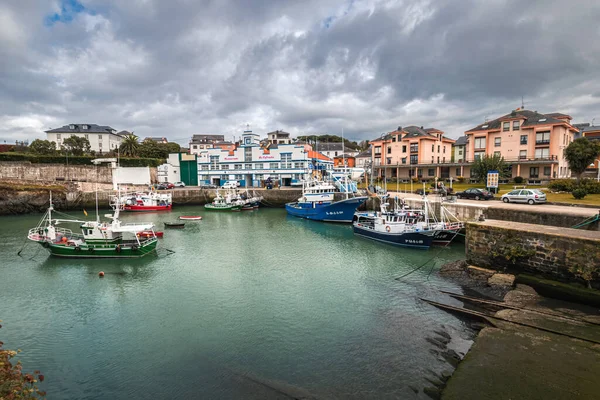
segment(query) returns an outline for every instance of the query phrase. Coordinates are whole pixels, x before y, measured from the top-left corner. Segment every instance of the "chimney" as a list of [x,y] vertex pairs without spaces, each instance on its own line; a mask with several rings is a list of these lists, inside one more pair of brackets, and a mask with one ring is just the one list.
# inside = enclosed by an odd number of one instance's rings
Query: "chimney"
[[402,126],[398,126],[397,131],[402,131]]

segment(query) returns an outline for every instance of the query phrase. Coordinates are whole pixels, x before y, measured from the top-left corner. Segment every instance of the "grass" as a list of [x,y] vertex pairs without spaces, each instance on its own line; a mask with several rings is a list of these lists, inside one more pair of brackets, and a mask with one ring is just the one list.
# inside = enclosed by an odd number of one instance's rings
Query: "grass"
[[[552,202],[579,205],[596,205],[600,206],[600,194],[588,194],[585,198],[578,200],[573,197],[571,193],[554,193],[544,189],[541,185],[519,185],[513,183],[509,184],[500,184],[499,186],[498,197],[514,189],[515,185],[519,188],[525,187],[529,189],[542,189],[546,193],[548,202]],[[411,183],[387,183],[387,190],[393,192],[411,192]],[[454,193],[463,191],[469,188],[478,188],[485,189],[485,183],[479,183],[472,184],[466,183],[453,183]],[[412,192],[423,187],[423,183],[412,183]],[[431,190],[431,183],[426,184],[427,190]],[[382,186],[380,182],[376,185]],[[447,183],[445,187],[450,187]]]

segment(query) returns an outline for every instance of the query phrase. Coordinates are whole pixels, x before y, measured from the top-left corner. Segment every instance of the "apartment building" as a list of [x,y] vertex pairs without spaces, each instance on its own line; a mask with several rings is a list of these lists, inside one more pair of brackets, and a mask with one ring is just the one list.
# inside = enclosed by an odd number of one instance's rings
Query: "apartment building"
[[277,131],[269,132],[267,135],[267,139],[266,141],[271,144],[290,144],[292,143],[291,134],[283,131],[281,130],[275,130]]
[[52,141],[56,143],[56,149],[60,150],[65,138],[73,136],[87,138],[90,144],[90,149],[98,153],[108,152],[115,150],[119,147],[124,136],[127,132],[123,131],[119,133],[110,126],[103,126],[95,124],[70,124],[62,127],[45,131],[47,135],[47,140]]
[[194,135],[189,143],[189,154],[198,154],[202,151],[213,147],[215,143],[225,142],[224,135],[201,134]]
[[378,139],[370,140],[374,172],[376,176],[406,181],[414,177],[421,179],[437,177],[443,179],[456,176],[456,172],[462,173],[460,166],[458,171],[451,171],[452,159],[452,146],[456,140],[445,137],[443,131],[435,128],[426,128],[415,126],[403,127],[399,126],[397,130],[384,135]]
[[481,124],[465,132],[468,139],[466,163],[472,163],[476,158],[486,155],[490,156],[497,155],[502,156],[511,167],[512,177],[521,176],[531,183],[535,183],[554,178],[567,178],[571,176],[568,164],[564,156],[564,149],[574,140],[574,136],[578,131],[570,122],[572,118],[568,115],[560,113],[541,114],[536,111],[524,110],[515,110],[510,113],[499,118]]

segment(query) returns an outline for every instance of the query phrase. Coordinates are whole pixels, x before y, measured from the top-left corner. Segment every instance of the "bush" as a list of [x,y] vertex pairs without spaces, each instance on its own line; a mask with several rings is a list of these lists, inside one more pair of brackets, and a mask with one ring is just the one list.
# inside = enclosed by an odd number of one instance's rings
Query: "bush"
[[580,188],[584,189],[587,193],[588,194],[600,194],[600,182],[597,181],[592,179],[584,179],[580,181],[579,188]]
[[514,176],[514,183],[518,184],[522,184],[524,180],[524,178],[520,176],[516,176],[515,178]]
[[571,192],[576,188],[577,184],[576,180],[568,179],[559,179],[551,181],[548,185],[548,188],[553,191],[556,192]]
[[[28,161],[32,163],[53,163],[62,164],[77,165],[93,165],[91,161],[96,158],[101,158],[103,157],[81,156],[51,155],[40,155],[19,153],[9,152],[4,153],[0,153],[0,161],[20,161],[24,162]],[[166,161],[162,159],[146,158],[120,158],[120,165],[127,167],[143,167],[147,166],[152,167],[156,167]]]
[[572,191],[572,193],[573,197],[576,199],[583,199],[587,194],[586,190],[581,188],[578,188]]
[[458,183],[464,183],[465,179],[465,177],[461,176],[457,176],[456,181],[457,179]]
[[413,183],[418,183],[419,181],[420,180],[416,177],[413,177],[412,180]]

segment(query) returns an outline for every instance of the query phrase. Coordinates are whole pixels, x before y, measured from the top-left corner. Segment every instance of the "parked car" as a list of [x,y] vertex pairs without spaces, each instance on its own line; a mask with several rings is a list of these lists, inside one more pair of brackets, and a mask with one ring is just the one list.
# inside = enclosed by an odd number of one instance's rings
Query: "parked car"
[[536,189],[520,189],[511,191],[501,196],[502,201],[506,203],[512,202],[519,203],[537,204],[538,203],[547,203],[546,194],[540,190]]
[[180,181],[176,182],[173,185],[176,187],[184,187],[186,186],[184,182]]
[[418,189],[416,189],[415,192],[416,194],[423,195],[423,194],[428,195],[431,193],[427,190],[423,191],[425,190],[421,188]]
[[155,188],[158,190],[165,190],[174,188],[174,184],[165,182],[166,183],[161,183]]
[[226,189],[234,189],[239,187],[240,185],[240,183],[238,181],[234,180],[232,181],[228,181],[224,183],[221,187],[221,188]]
[[463,199],[461,198],[467,199],[484,200],[488,200],[494,198],[494,195],[490,192],[484,189],[474,188],[470,188],[458,193],[457,191],[456,195],[458,199]]
[[217,187],[217,185],[211,184],[204,184],[199,187],[202,189],[216,189]]

